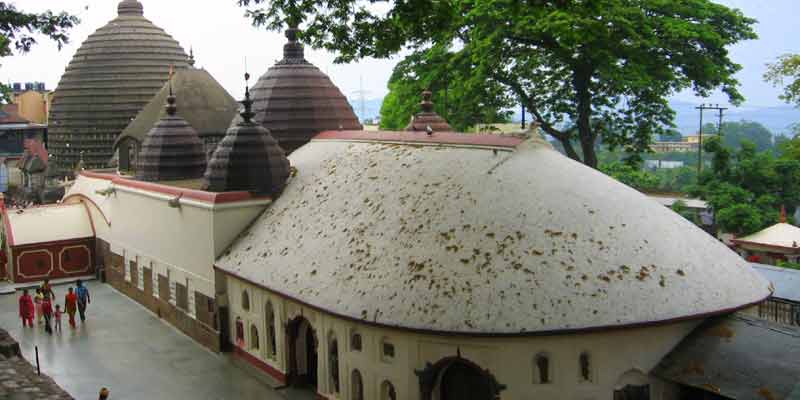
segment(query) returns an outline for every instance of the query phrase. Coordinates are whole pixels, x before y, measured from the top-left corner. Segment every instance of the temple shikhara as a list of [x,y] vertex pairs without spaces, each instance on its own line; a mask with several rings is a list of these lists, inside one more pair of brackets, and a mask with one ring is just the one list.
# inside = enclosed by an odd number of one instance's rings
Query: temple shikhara
[[[736,381],[745,359],[753,370],[769,371],[784,360],[749,356],[735,345],[753,335],[768,343],[776,333],[736,312],[758,306],[773,290],[748,262],[686,220],[637,191],[558,153],[534,130],[507,135],[457,133],[433,109],[430,92],[423,93],[421,109],[405,131],[364,131],[349,103],[327,75],[306,60],[295,27],[287,27],[283,58],[256,81],[239,104],[163,30],[147,20],[139,0],[119,2],[119,16],[88,38],[68,66],[55,92],[50,119],[50,162],[74,174],[58,204],[28,209],[2,208],[6,279],[21,282],[98,274],[110,284],[210,350],[231,353],[241,366],[285,384],[306,388],[319,399],[380,400],[608,399],[621,400],[716,399],[766,386],[778,398],[788,398],[790,378],[778,374],[762,382]],[[721,385],[707,386],[702,363]],[[716,334],[735,329],[736,336]]]

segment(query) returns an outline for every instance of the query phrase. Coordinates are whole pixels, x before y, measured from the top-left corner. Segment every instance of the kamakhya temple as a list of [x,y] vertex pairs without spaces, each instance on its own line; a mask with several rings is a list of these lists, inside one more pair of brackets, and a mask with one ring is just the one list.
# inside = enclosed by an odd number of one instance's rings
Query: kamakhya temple
[[[306,61],[294,27],[288,28],[284,57],[248,90],[236,119],[230,111],[229,99],[206,72],[196,72],[178,45],[144,19],[141,2],[126,0],[119,4],[120,17],[88,39],[66,71],[54,103],[54,150],[60,163],[74,160],[74,148],[96,149],[57,205],[23,210],[3,209],[6,275],[16,281],[82,276],[98,270],[108,283],[213,351],[231,352],[240,366],[288,385],[305,387],[320,399],[374,400],[612,399],[616,400],[739,399],[787,398],[797,394],[798,334],[737,313],[765,301],[773,289],[745,260],[677,214],[630,188],[555,151],[535,130],[509,136],[456,133],[432,109],[429,93],[407,132],[364,132],[345,98],[327,76]],[[94,82],[112,78],[81,66],[125,50],[132,43],[149,46],[147,61],[116,57],[116,69],[141,71],[142,87],[114,94],[93,89]],[[83,93],[98,92],[91,105],[99,111],[90,116],[67,111],[69,102],[90,101]],[[127,168],[97,168],[122,142]],[[221,111],[212,118],[202,117],[211,103]],[[95,135],[90,125],[109,127]],[[170,64],[178,70],[170,80]],[[133,119],[131,126],[115,123]]]

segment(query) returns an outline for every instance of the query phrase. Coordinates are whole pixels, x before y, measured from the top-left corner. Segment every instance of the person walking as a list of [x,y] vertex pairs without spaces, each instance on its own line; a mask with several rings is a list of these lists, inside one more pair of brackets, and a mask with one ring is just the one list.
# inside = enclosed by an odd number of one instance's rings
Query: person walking
[[23,327],[25,327],[27,322],[27,326],[33,327],[34,311],[34,304],[33,300],[29,294],[27,289],[25,289],[20,297],[19,302],[19,315],[23,322]]
[[76,284],[77,286],[76,290],[76,294],[78,299],[77,305],[80,316],[81,321],[85,323],[85,313],[87,304],[91,303],[90,296],[88,289],[84,286],[82,280],[77,280]]
[[60,307],[61,306],[57,304],[55,305],[54,318],[54,330],[58,332],[59,333],[61,333],[61,318],[63,313]]
[[49,279],[44,279],[43,283],[40,287],[40,288],[42,292],[45,296],[49,296],[51,300],[55,300],[56,298],[55,294],[49,281]]
[[42,313],[44,317],[45,323],[45,331],[52,335],[53,332],[51,323],[52,321],[53,309],[51,300],[49,295],[45,295],[42,304]]
[[43,320],[42,309],[42,304],[44,297],[40,288],[37,288],[35,294],[34,298],[35,308],[35,317],[37,320],[37,324],[42,324]]
[[69,286],[67,295],[65,297],[65,309],[69,317],[69,323],[72,328],[76,328],[75,318],[75,314],[77,310],[77,303],[78,299],[77,295],[73,292],[73,288]]

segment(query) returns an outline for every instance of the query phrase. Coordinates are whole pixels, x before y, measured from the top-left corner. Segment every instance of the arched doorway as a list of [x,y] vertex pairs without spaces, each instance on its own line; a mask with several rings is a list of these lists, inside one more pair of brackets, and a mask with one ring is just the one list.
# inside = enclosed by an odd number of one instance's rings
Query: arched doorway
[[290,322],[287,327],[287,336],[289,343],[289,382],[294,386],[316,388],[318,383],[318,343],[317,334],[308,320],[303,317],[298,317]]
[[489,371],[481,368],[474,363],[460,356],[454,357],[449,357],[441,360],[434,364],[427,363],[425,370],[415,371],[419,378],[422,400],[494,400],[499,399],[499,393],[506,387],[499,383]]

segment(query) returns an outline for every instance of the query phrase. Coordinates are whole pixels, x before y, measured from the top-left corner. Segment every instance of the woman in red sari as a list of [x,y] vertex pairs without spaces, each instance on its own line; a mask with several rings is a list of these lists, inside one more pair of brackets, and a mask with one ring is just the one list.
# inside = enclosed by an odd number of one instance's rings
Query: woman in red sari
[[33,301],[26,288],[23,293],[19,300],[19,314],[23,322],[23,327],[26,326],[26,322],[30,327],[33,327],[34,311],[34,305]]
[[76,327],[75,318],[74,318],[77,311],[77,299],[78,301],[77,295],[73,292],[73,288],[70,287],[67,294],[65,298],[65,309],[69,316],[69,323],[72,328]]

